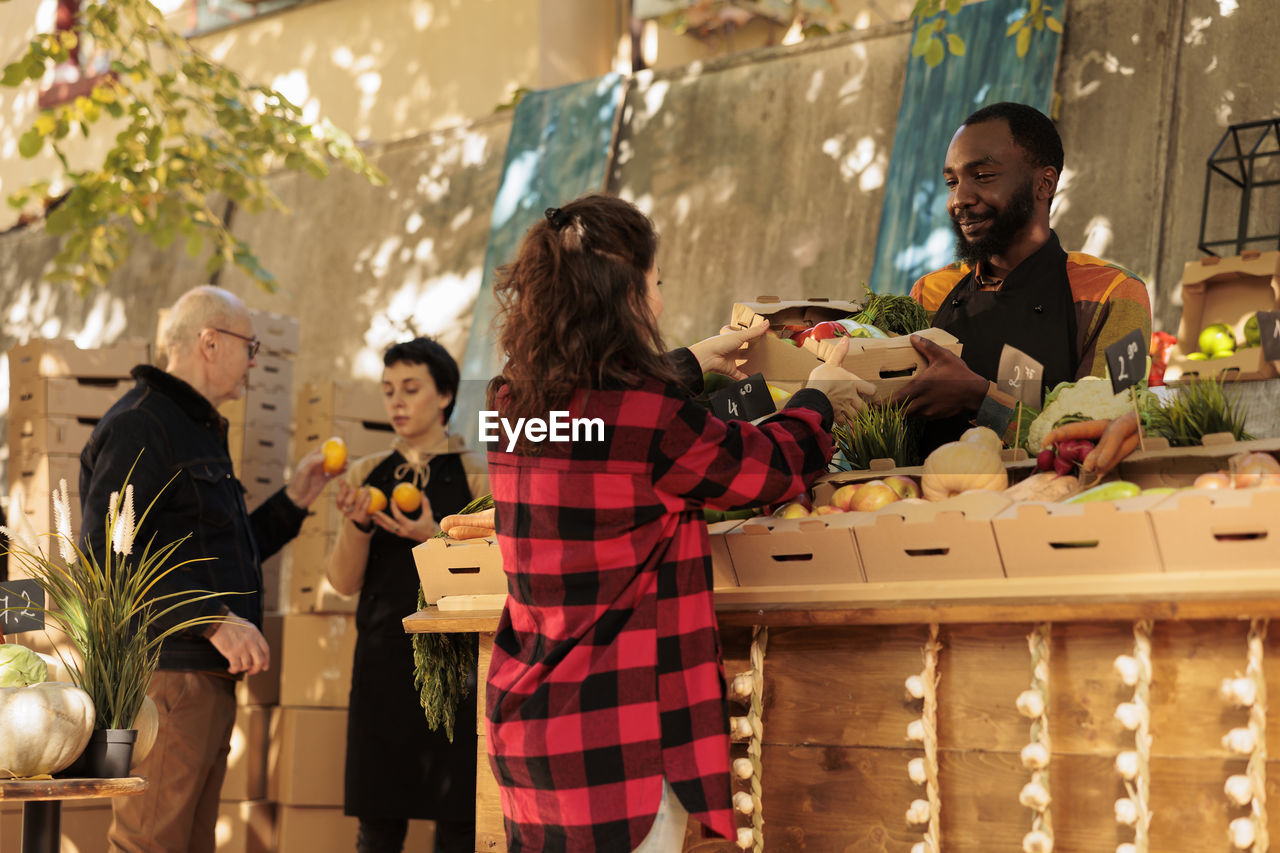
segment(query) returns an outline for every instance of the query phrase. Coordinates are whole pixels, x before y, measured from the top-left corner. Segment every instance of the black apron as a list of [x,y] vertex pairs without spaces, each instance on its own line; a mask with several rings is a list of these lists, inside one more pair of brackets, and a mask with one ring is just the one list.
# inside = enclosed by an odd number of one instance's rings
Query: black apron
[[[458,709],[452,744],[443,730],[430,731],[415,687],[411,636],[405,633],[401,620],[416,610],[419,581],[411,550],[416,543],[375,526],[356,614],[357,635],[348,713],[344,813],[365,818],[474,820],[476,757],[476,684],[474,671],[469,682],[470,694]],[[429,461],[425,497],[437,521],[460,510],[472,499],[460,456],[446,453]],[[394,452],[371,472],[364,482],[381,488],[389,497],[396,482],[395,469],[406,462],[400,452]]]
[[[997,379],[1000,356],[1005,343],[1015,347],[1043,364],[1042,389],[1051,389],[1061,381],[1075,381],[1079,361],[1075,305],[1066,271],[1066,255],[1052,231],[1047,242],[1011,272],[997,291],[978,290],[975,272],[968,273],[943,300],[935,315],[933,325],[954,335],[962,343],[962,360],[971,370],[991,382]],[[972,424],[973,412],[927,422],[922,447],[925,454],[945,442],[956,440]]]

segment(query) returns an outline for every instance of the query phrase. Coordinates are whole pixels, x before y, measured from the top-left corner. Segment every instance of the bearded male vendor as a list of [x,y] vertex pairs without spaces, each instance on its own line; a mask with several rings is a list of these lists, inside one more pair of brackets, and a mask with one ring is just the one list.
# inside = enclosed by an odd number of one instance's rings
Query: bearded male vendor
[[1064,160],[1062,142],[1051,120],[1030,106],[1002,101],[971,114],[953,135],[942,172],[949,191],[948,210],[956,234],[957,262],[918,279],[910,295],[933,314],[933,325],[954,334],[963,345],[960,357],[917,335],[911,341],[928,363],[895,397],[895,401],[909,400],[908,411],[929,419],[925,439],[926,449],[957,438],[972,421],[987,395],[993,395],[1001,351],[1008,343],[1042,363],[1044,388],[1089,376],[1106,375],[1105,349],[1137,328],[1148,341],[1151,330],[1150,302],[1145,285],[1127,270],[1087,254],[1064,252],[1048,221]]

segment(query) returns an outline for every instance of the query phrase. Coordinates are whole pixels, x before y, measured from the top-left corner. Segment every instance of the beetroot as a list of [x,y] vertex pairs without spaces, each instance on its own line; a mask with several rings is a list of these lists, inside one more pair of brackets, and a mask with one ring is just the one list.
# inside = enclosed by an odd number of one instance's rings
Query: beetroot
[[1054,468],[1055,452],[1052,447],[1047,447],[1038,453],[1036,471],[1048,471]]

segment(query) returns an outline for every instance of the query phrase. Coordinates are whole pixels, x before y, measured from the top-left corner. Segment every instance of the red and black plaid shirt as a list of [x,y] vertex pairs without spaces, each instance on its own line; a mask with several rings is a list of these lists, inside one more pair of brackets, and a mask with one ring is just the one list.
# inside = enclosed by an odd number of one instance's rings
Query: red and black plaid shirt
[[[678,387],[651,380],[636,389],[592,391],[572,417],[602,418],[605,426],[604,442],[544,443],[536,457],[505,451],[506,438],[487,453],[496,508],[497,532],[510,593],[496,636],[488,678],[486,731],[491,766],[500,785],[510,851],[631,851],[644,839],[657,813],[664,775],[689,813],[722,836],[733,836],[726,696],[713,605],[708,536],[702,508],[739,508],[790,499],[826,468],[831,452],[831,407],[820,391],[799,391],[785,411],[758,426],[717,420]],[[695,360],[683,349],[673,356],[678,366],[701,384]]]

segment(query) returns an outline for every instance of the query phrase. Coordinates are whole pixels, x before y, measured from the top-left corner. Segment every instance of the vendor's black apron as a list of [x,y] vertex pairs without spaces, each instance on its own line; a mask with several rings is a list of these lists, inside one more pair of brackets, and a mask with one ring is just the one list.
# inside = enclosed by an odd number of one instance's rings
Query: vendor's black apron
[[[998,290],[979,291],[974,271],[965,276],[941,302],[932,324],[953,334],[962,343],[962,359],[971,370],[989,381],[996,381],[1001,353],[1006,343],[1015,347],[1043,364],[1042,387],[1050,389],[1062,381],[1075,381],[1079,358],[1075,306],[1066,272],[1066,256],[1055,234],[1051,233],[1048,242],[1014,269]],[[946,442],[957,439],[971,424],[975,413],[965,413],[928,422],[924,430],[923,449],[926,453]]]
[[[474,820],[476,757],[476,684],[474,671],[469,682],[470,694],[457,710],[453,743],[449,742],[443,729],[430,731],[415,687],[411,636],[405,633],[401,620],[416,610],[419,581],[411,551],[414,542],[375,527],[356,615],[357,635],[348,713],[344,813],[366,818],[442,819],[461,821]],[[462,509],[471,499],[465,471],[458,454],[437,455],[429,463],[425,497],[437,521]],[[397,480],[393,471],[406,460],[395,451],[364,480],[390,494]],[[334,747],[316,744],[317,750]]]

